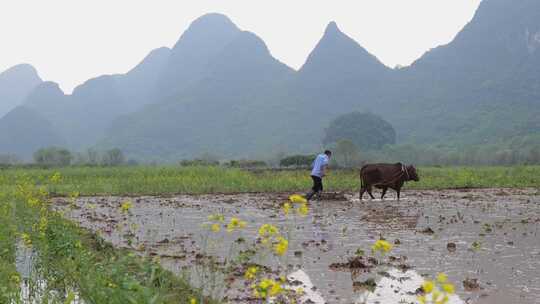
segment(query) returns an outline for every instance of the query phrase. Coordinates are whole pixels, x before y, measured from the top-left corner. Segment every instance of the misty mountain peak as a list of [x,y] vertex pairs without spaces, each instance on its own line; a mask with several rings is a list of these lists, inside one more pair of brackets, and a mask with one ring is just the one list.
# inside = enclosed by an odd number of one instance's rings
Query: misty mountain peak
[[0,74],[0,118],[2,116],[17,106],[21,104],[31,91],[42,81],[34,67],[28,64],[19,64],[8,69]]
[[36,69],[31,65],[29,64],[24,63],[22,64],[18,64],[9,68],[0,74],[15,73],[25,73],[23,72],[32,73],[37,73]]
[[250,82],[256,79],[262,79],[269,80],[265,77],[271,77],[280,78],[292,72],[292,69],[272,57],[268,48],[264,41],[254,33],[247,31],[242,31],[215,57],[209,62],[209,71],[208,75],[212,77],[221,77],[230,81],[235,74],[236,83],[232,83],[229,85],[242,84]]
[[159,87],[160,93],[164,96],[171,95],[185,88],[198,81],[203,77],[207,64],[229,44],[232,42],[241,31],[229,18],[223,15],[214,13],[205,15],[195,20],[183,34],[173,48],[165,69],[160,78]]
[[327,26],[325,30],[325,36],[328,35],[333,35],[337,34],[342,33],[338,27],[337,23],[335,21],[331,21]]
[[229,27],[238,28],[230,19],[230,18],[223,14],[217,13],[210,13],[202,16],[196,19],[191,23],[190,28],[193,29],[203,28],[216,27]]
[[197,43],[200,39],[220,39],[220,37],[226,37],[241,31],[227,16],[216,13],[210,13],[202,16],[192,22],[188,28],[182,35],[172,50],[180,49],[185,44]]
[[[335,22],[330,22],[326,28],[323,36],[315,48],[310,54],[305,64],[301,69],[301,73],[324,74],[334,74],[339,75],[347,71],[352,71],[360,72],[364,74],[383,71],[387,69],[376,57],[372,55],[359,44],[340,30]],[[350,75],[352,74],[347,72],[346,74]]]
[[5,71],[0,73],[0,80],[2,80],[6,78],[24,78],[28,80],[32,80],[38,82],[42,81],[41,80],[36,69],[31,65],[29,64],[19,64],[10,68]]

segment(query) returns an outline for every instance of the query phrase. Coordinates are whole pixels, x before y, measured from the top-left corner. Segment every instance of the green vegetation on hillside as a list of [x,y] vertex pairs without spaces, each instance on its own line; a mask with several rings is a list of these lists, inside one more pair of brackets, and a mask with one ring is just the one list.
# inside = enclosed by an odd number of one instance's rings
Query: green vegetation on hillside
[[353,143],[354,145],[362,150],[368,150],[379,149],[386,145],[396,144],[396,133],[392,125],[378,116],[368,113],[353,112],[338,117],[333,120],[325,131],[325,136],[322,141],[324,145],[334,144],[341,140],[347,140]]
[[[481,3],[475,16],[450,43],[430,50],[410,66],[399,69],[389,69],[359,44],[340,30],[335,22],[329,24],[319,42],[300,69],[295,71],[274,58],[262,40],[254,34],[240,29],[224,15],[208,14],[194,21],[171,49],[161,48],[152,52],[137,66],[126,74],[102,76],[89,80],[67,95],[54,83],[43,83],[29,93],[23,104],[26,110],[19,108],[0,118],[0,128],[11,132],[0,133],[0,154],[15,154],[25,160],[38,148],[62,144],[71,150],[92,147],[104,150],[119,147],[129,159],[140,161],[176,161],[196,158],[209,151],[224,159],[263,159],[279,154],[307,154],[319,151],[325,128],[338,116],[357,111],[377,114],[394,127],[396,135],[386,131],[378,135],[370,129],[376,125],[364,116],[351,121],[363,125],[363,136],[351,138],[331,137],[326,142],[349,139],[363,152],[373,144],[376,149],[387,143],[412,144],[428,147],[443,146],[451,149],[505,145],[507,149],[517,150],[511,143],[516,140],[525,141],[540,134],[539,115],[540,44],[539,39],[540,2],[536,0],[505,1],[486,0]],[[2,87],[11,88],[12,82],[0,79],[0,100]],[[354,131],[348,122],[340,133]],[[497,148],[503,159],[507,152]],[[370,136],[369,142],[357,142]]]

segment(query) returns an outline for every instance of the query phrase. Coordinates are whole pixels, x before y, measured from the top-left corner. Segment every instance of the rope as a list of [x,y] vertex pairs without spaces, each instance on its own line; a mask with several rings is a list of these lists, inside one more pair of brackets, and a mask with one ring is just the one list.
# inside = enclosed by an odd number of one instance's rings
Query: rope
[[402,171],[404,171],[406,173],[408,181],[409,179],[410,181],[410,177],[407,169],[402,163]]

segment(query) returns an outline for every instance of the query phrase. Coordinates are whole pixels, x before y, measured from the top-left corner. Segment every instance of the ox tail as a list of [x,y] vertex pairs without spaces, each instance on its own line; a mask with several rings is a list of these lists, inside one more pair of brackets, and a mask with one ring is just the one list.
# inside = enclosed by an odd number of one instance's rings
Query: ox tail
[[360,184],[362,190],[364,187],[364,179],[363,174],[362,174],[366,166],[362,166],[364,167],[361,167],[360,172],[360,181],[361,183]]

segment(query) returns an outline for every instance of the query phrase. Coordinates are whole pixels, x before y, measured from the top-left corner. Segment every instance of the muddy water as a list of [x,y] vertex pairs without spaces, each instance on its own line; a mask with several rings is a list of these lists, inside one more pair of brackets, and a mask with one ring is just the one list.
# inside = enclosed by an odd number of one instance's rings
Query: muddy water
[[[484,190],[408,191],[400,202],[391,199],[360,202],[356,196],[345,195],[345,199],[325,199],[311,203],[309,216],[285,219],[279,209],[279,204],[286,196],[282,194],[250,194],[159,197],[81,197],[76,202],[76,206],[66,214],[85,227],[97,232],[116,246],[135,248],[145,254],[159,256],[166,267],[178,273],[193,264],[202,253],[218,256],[228,256],[230,243],[241,237],[251,243],[261,223],[272,223],[291,231],[288,255],[281,260],[281,265],[288,265],[288,272],[303,268],[326,303],[354,303],[363,293],[353,286],[377,274],[352,272],[347,269],[336,269],[329,266],[334,263],[344,263],[360,249],[368,253],[373,242],[381,236],[396,244],[392,254],[397,257],[400,265],[410,266],[415,273],[425,276],[445,272],[456,286],[456,292],[463,301],[470,303],[540,303],[540,197],[536,190],[489,189]],[[229,234],[225,231],[210,233],[202,225],[207,222],[208,214],[222,213],[227,218],[235,216],[247,221],[249,226],[245,231]],[[128,215],[121,212],[119,207],[127,199],[134,203]],[[54,204],[65,210],[69,204],[62,199],[56,199]],[[462,283],[466,280],[478,282],[478,286]],[[277,263],[264,261],[272,266]],[[240,294],[244,287],[239,284]]]

